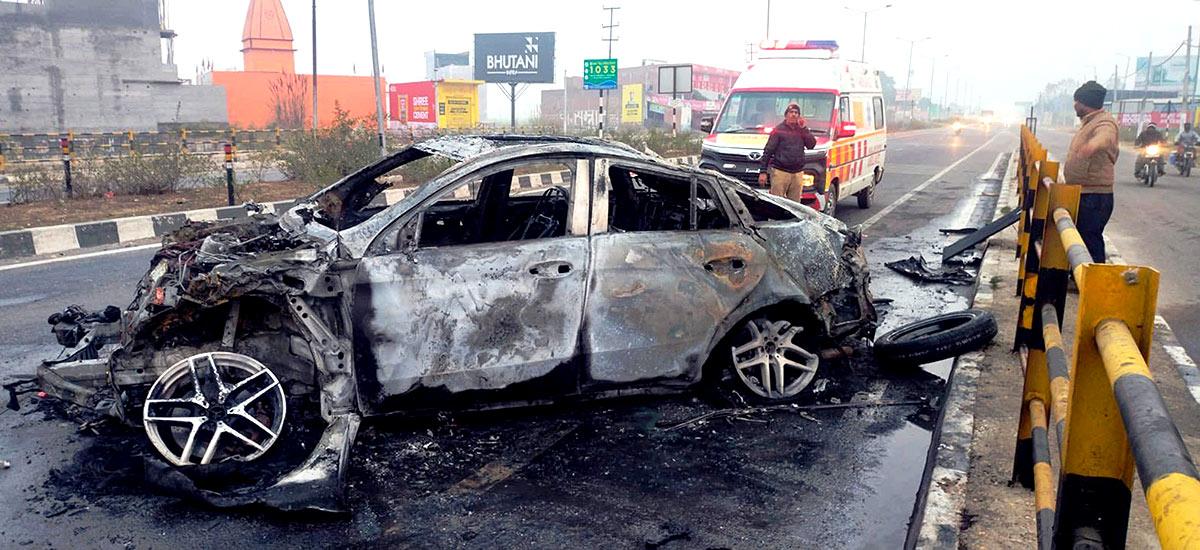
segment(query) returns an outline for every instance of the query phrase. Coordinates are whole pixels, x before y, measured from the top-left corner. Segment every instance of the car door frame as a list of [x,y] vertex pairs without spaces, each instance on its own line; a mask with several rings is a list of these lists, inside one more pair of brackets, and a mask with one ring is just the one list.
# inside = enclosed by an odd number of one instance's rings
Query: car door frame
[[[627,289],[618,290],[608,296],[601,265],[613,259],[600,257],[603,246],[596,241],[602,238],[616,239],[621,234],[638,235],[658,233],[686,233],[703,255],[712,248],[710,242],[720,240],[720,232],[729,232],[726,241],[740,240],[754,251],[755,266],[745,266],[760,279],[765,274],[765,252],[746,228],[741,217],[717,182],[708,176],[688,170],[674,169],[635,159],[606,157],[597,159],[595,166],[591,232],[592,240],[589,281],[589,294],[584,316],[586,333],[581,336],[589,352],[588,369],[583,381],[584,392],[598,392],[612,389],[616,386],[645,385],[690,385],[699,379],[717,333],[724,330],[725,316],[736,313],[738,299],[722,305],[710,324],[699,323],[705,327],[694,334],[693,338],[674,347],[662,347],[659,354],[648,347],[619,350],[600,349],[603,338],[609,332],[604,323],[614,323],[614,312],[602,317],[601,310],[614,307],[617,298],[627,298],[656,289],[639,287],[640,280]],[[608,226],[608,193],[610,169],[617,166],[688,181],[691,208],[688,229],[683,231],[611,233]],[[694,199],[700,185],[705,185],[708,193],[724,212],[730,225],[724,229],[697,229]],[[637,327],[655,332],[656,339],[679,328],[670,315],[656,315],[654,326]],[[701,290],[710,283],[703,280],[711,276],[721,276],[706,268],[707,261],[700,261],[691,273],[696,273],[693,284]],[[631,360],[633,365],[619,372],[608,364]],[[752,289],[755,283],[749,280],[746,285]]]
[[[568,275],[571,279],[579,278],[578,318],[573,330],[562,333],[562,338],[569,338],[572,346],[569,355],[563,361],[570,373],[555,371],[556,381],[571,386],[564,393],[577,393],[581,354],[579,340],[589,275],[590,249],[588,215],[590,211],[592,165],[590,155],[560,152],[516,157],[486,166],[453,179],[397,217],[383,230],[378,233],[359,262],[355,279],[355,296],[351,306],[354,318],[354,345],[356,357],[359,400],[366,414],[378,414],[411,407],[419,408],[444,406],[448,387],[440,390],[421,386],[421,378],[409,387],[430,391],[389,393],[382,385],[378,376],[377,348],[367,332],[372,319],[366,316],[377,311],[376,302],[369,305],[364,300],[373,300],[370,271],[380,269],[379,264],[391,261],[413,263],[421,251],[464,247],[509,245],[519,247],[538,241],[578,240],[571,245],[582,247],[577,273]],[[519,241],[497,241],[421,249],[418,242],[424,210],[475,180],[531,163],[552,163],[574,164],[565,236]],[[528,387],[518,374],[509,379],[503,388],[468,389],[461,391],[464,399],[472,399],[482,392],[499,401],[534,398],[538,389]],[[422,376],[432,376],[429,359],[414,356],[418,363],[414,368],[427,368]],[[404,240],[403,244],[385,247],[384,242],[390,240]]]

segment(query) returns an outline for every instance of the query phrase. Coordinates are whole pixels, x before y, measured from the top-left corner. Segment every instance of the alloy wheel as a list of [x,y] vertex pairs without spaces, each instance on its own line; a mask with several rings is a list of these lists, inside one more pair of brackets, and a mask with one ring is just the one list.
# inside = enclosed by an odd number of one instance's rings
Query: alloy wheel
[[772,321],[765,318],[747,322],[741,345],[734,345],[731,350],[733,370],[746,388],[761,397],[772,399],[793,398],[813,381],[819,364],[819,357],[800,345],[803,329],[786,321]]
[[251,461],[265,454],[281,435],[286,415],[286,395],[278,378],[263,364],[248,356],[225,352],[209,352],[191,356],[171,366],[152,385],[143,408],[143,423],[151,443],[162,456],[176,466],[201,465],[232,460]]

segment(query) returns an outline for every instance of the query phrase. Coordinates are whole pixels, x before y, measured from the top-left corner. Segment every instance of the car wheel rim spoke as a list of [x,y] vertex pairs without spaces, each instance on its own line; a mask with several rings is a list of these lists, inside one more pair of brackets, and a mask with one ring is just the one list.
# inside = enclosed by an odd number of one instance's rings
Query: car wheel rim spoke
[[246,461],[254,460],[269,450],[282,434],[286,413],[286,394],[278,378],[263,364],[247,356],[225,352],[210,352],[188,357],[164,371],[151,387],[143,407],[143,423],[148,437],[158,452],[176,466],[207,464],[231,460]]

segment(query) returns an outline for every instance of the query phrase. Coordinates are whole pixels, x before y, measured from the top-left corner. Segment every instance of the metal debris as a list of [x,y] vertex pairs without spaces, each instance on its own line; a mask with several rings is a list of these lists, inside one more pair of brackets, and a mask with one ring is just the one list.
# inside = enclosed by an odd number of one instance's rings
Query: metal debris
[[713,419],[733,417],[744,417],[749,415],[780,411],[793,412],[810,421],[817,422],[817,419],[806,413],[813,411],[858,408],[877,408],[888,407],[921,406],[927,405],[927,401],[921,400],[911,401],[875,402],[858,401],[843,403],[836,403],[813,405],[804,405],[790,404],[744,408],[732,408],[713,410],[676,424],[660,424],[656,426],[664,431],[672,431]]
[[976,277],[961,266],[935,268],[931,268],[923,257],[913,256],[908,259],[885,263],[886,267],[919,281],[929,282],[946,283],[954,285],[973,285]]

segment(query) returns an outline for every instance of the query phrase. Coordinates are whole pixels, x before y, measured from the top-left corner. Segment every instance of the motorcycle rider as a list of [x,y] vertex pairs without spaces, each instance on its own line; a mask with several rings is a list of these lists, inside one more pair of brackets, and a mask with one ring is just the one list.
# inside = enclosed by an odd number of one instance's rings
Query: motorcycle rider
[[1178,136],[1176,140],[1176,164],[1182,164],[1185,148],[1195,148],[1200,141],[1200,133],[1194,130],[1191,123],[1185,123],[1182,131]]
[[[1140,178],[1144,167],[1146,163],[1146,158],[1144,155],[1145,147],[1154,144],[1160,144],[1164,141],[1164,137],[1158,130],[1154,123],[1150,122],[1147,126],[1136,138],[1134,144],[1139,150],[1138,156],[1135,162],[1135,178]],[[1160,162],[1158,170],[1160,175],[1165,175],[1165,169]]]

